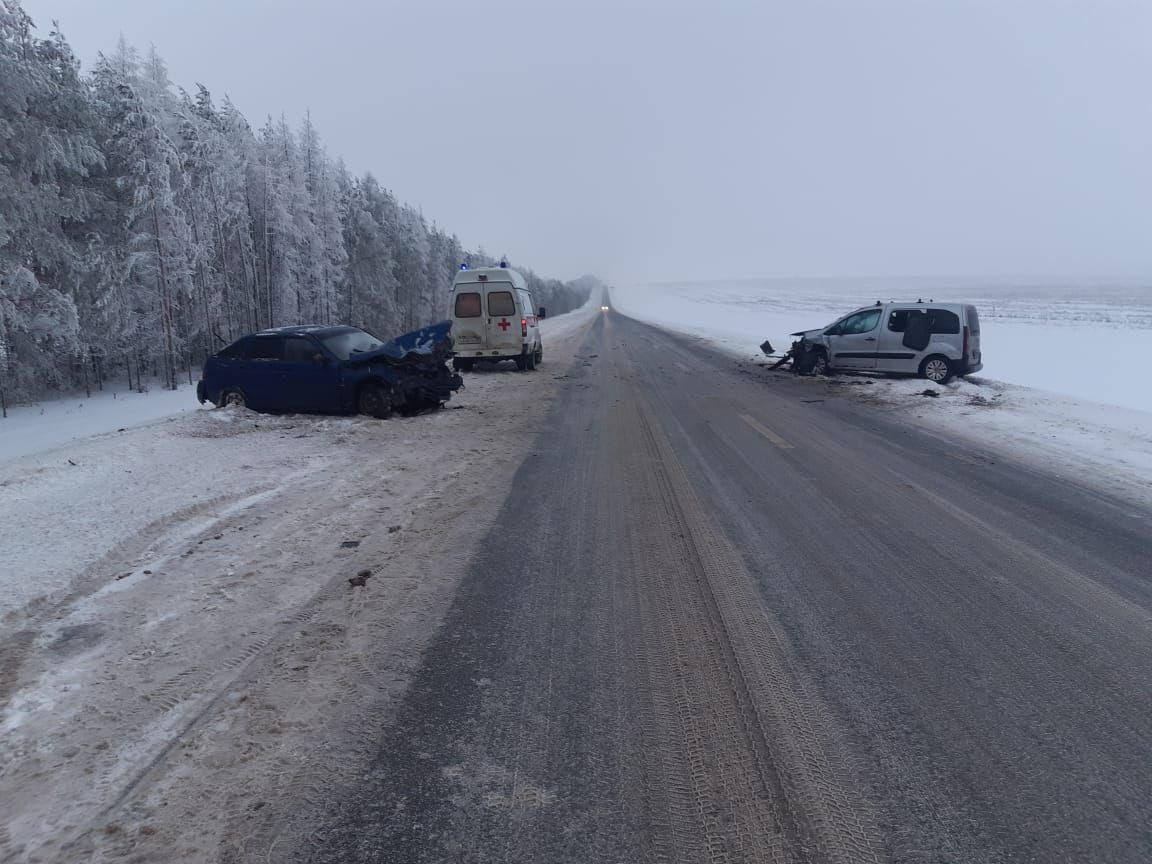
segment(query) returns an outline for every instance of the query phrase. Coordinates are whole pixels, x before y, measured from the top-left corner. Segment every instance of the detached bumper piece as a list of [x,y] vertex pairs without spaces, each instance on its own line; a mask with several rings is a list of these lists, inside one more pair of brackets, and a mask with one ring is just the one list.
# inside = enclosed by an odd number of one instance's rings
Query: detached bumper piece
[[770,342],[766,340],[760,346],[763,353],[777,361],[769,369],[774,370],[790,363],[794,374],[805,375],[812,375],[815,369],[818,355],[814,346],[802,338],[793,342],[788,350],[782,356],[774,357],[774,352]]

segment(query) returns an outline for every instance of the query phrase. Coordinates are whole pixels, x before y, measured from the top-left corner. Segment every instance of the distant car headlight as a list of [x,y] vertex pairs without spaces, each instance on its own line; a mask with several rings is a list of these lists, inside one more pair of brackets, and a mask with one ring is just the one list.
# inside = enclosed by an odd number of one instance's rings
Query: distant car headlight
[[602,305],[601,308],[602,311],[607,311],[609,310],[609,306],[607,305]]

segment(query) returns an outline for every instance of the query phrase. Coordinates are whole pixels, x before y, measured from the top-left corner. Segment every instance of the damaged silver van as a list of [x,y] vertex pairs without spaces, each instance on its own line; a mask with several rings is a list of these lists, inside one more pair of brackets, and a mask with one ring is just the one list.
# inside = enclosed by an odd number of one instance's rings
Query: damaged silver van
[[951,378],[979,371],[982,367],[979,318],[975,305],[918,301],[913,303],[881,302],[858,309],[823,328],[790,334],[799,338],[796,347],[808,355],[810,361],[804,365],[814,374],[840,370],[870,371],[921,376],[935,383],[944,383]]

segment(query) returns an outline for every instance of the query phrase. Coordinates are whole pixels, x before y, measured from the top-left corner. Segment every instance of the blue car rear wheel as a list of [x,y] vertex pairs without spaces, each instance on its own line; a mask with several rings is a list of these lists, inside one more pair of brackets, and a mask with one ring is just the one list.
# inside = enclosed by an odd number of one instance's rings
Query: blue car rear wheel
[[246,407],[246,400],[243,394],[237,390],[227,390],[221,393],[218,405],[220,407],[226,407],[233,406],[242,408]]

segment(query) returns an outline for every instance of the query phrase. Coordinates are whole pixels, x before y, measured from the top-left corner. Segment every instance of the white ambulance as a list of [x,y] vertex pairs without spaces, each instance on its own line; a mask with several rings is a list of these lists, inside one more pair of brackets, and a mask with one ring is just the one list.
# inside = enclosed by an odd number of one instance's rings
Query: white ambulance
[[452,332],[455,356],[452,363],[456,370],[469,371],[478,360],[490,361],[514,360],[520,370],[534,370],[542,360],[542,346],[536,305],[523,276],[515,270],[502,266],[493,268],[461,269],[454,278],[452,294]]

